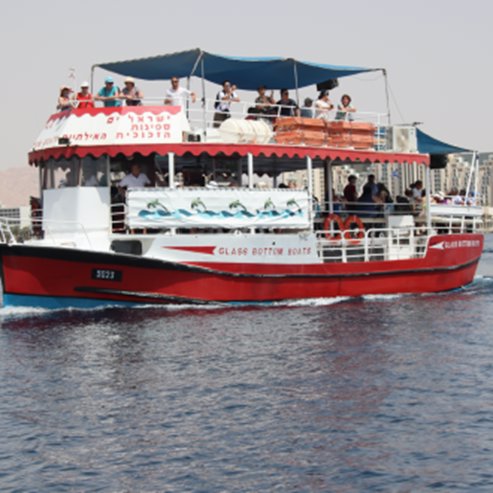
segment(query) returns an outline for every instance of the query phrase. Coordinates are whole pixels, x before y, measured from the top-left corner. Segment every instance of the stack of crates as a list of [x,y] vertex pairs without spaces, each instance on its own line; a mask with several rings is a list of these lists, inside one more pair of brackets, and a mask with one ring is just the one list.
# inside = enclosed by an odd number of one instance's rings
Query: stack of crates
[[361,150],[374,149],[376,142],[375,135],[376,129],[375,125],[371,123],[344,121],[334,121],[328,122],[322,119],[317,118],[287,117],[277,120],[275,128],[275,140],[278,144],[295,145],[328,146],[342,148],[351,148]]
[[328,132],[328,145],[332,147],[351,148],[364,150],[365,149],[373,149],[375,145],[375,135],[376,127],[372,123],[343,121],[334,121],[327,124]]
[[327,138],[326,121],[315,118],[289,117],[277,119],[275,130],[275,141],[280,144],[297,145],[302,144],[316,146],[322,146],[327,144]]

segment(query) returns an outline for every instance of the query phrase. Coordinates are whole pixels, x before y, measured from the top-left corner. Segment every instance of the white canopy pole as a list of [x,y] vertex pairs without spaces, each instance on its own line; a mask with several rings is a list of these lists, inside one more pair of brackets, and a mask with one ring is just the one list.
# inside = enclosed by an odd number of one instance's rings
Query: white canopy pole
[[254,179],[253,174],[254,176],[253,161],[253,154],[248,152],[247,157],[248,178],[248,187],[250,190],[254,188],[253,179]]
[[312,158],[309,156],[306,157],[307,173],[307,180],[308,196],[309,194],[308,201],[308,214],[310,225],[311,232],[314,228],[313,219],[313,187]]
[[174,159],[175,155],[173,152],[169,152],[168,155],[168,176],[169,188],[174,190],[175,186],[175,161]]
[[431,234],[432,223],[431,214],[431,188],[430,190],[431,182],[431,173],[430,164],[427,164],[425,170],[425,184],[426,194],[425,201],[426,211],[426,215],[427,235]]

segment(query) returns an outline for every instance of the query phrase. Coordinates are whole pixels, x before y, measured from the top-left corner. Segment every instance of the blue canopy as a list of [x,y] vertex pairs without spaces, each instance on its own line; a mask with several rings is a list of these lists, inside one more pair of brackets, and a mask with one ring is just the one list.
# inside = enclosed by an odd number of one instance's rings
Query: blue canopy
[[238,85],[239,89],[254,90],[262,84],[271,89],[279,89],[284,87],[290,89],[312,85],[328,80],[381,69],[328,65],[299,61],[292,58],[266,57],[255,58],[249,57],[228,57],[207,52],[200,49],[195,49],[166,55],[116,62],[98,64],[94,66],[122,75],[145,80],[160,80],[169,79],[173,76],[182,77],[197,76],[220,85],[226,79]]
[[425,154],[442,155],[447,154],[469,152],[474,152],[471,150],[451,145],[436,139],[425,133],[419,129],[415,129],[417,130],[417,136],[418,152]]

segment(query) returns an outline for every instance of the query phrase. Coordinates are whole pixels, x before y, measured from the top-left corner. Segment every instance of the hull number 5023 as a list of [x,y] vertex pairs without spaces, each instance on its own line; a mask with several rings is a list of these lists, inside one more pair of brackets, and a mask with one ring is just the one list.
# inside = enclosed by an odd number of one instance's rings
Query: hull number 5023
[[122,277],[122,272],[118,270],[108,269],[96,268],[92,270],[92,279],[96,280],[109,281],[121,281]]

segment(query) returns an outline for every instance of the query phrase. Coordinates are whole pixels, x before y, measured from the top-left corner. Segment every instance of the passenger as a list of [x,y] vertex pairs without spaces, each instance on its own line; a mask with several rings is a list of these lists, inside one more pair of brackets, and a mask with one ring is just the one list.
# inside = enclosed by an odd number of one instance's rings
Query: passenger
[[353,113],[357,111],[351,104],[352,99],[349,95],[345,94],[341,97],[341,101],[338,105],[335,120],[342,120],[353,121],[354,119]]
[[266,93],[266,85],[260,85],[257,90],[259,95],[255,100],[256,105],[255,110],[256,108],[256,113],[266,115],[272,114],[272,105],[275,104],[273,96],[273,92],[268,96]]
[[60,87],[60,94],[57,101],[57,105],[56,109],[59,111],[66,111],[71,110],[74,106],[74,102],[71,96],[73,93],[72,89],[68,86],[64,85]]
[[222,122],[230,118],[230,108],[232,102],[239,102],[240,100],[236,93],[232,89],[230,81],[224,80],[222,90],[217,93],[216,100],[214,107],[216,111],[215,111],[213,119],[213,124],[214,128],[218,128]]
[[280,116],[299,116],[300,112],[297,103],[293,100],[289,98],[289,90],[284,88],[280,90],[281,98],[276,104],[280,107],[278,114]]
[[362,195],[358,199],[358,207],[357,205],[358,214],[362,217],[375,217],[376,213],[375,195],[373,193],[372,185],[367,182],[364,186]]
[[379,203],[378,209],[382,212],[386,214],[393,212],[393,201],[389,191],[386,186],[382,183],[378,183],[377,186],[378,191],[374,199],[375,202]]
[[369,174],[367,178],[367,184],[371,186],[372,194],[374,196],[376,196],[378,193],[378,187],[375,181],[375,175],[373,174]]
[[93,96],[89,91],[89,83],[85,81],[80,86],[81,91],[77,93],[76,98],[78,102],[78,108],[81,109],[94,108],[94,100]]
[[304,105],[301,109],[300,114],[301,117],[309,118],[313,118],[314,116],[313,101],[311,98],[307,97],[304,101]]
[[412,195],[413,193],[413,199],[416,204],[421,204],[424,195],[423,194],[423,183],[421,180],[417,180],[414,184],[411,185]]
[[144,187],[151,184],[149,179],[145,173],[141,173],[141,166],[137,163],[133,163],[131,166],[131,172],[124,177],[119,183],[119,187],[124,188],[135,188]]
[[144,96],[142,92],[135,86],[135,80],[131,77],[127,77],[124,81],[124,87],[121,92],[122,97],[126,103],[127,106],[137,106],[142,105],[142,100]]
[[184,110],[186,107],[186,102],[189,98],[193,104],[196,100],[196,94],[188,89],[180,87],[178,77],[173,76],[171,79],[171,86],[166,92],[166,97],[164,101],[164,105],[181,106]]
[[315,103],[315,118],[320,118],[326,121],[329,121],[330,109],[331,111],[334,107],[330,100],[329,95],[329,90],[325,90],[320,92],[318,99]]
[[348,178],[348,183],[343,191],[343,196],[346,203],[346,210],[351,211],[358,199],[357,191],[356,187],[357,177],[354,175],[350,175]]
[[102,87],[94,98],[97,101],[102,101],[105,108],[106,107],[118,107],[122,105],[119,88],[114,85],[114,81],[112,77],[106,77],[104,87]]

